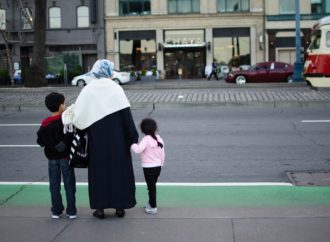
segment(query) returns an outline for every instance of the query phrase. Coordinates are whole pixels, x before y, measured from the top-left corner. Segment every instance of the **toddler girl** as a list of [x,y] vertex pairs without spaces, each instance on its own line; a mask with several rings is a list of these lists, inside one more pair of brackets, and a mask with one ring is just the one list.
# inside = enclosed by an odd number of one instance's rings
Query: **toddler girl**
[[131,148],[135,153],[140,154],[141,158],[141,163],[148,189],[149,198],[149,202],[145,208],[145,212],[149,214],[157,214],[156,189],[156,184],[161,171],[161,167],[163,166],[165,157],[164,147],[164,143],[161,137],[156,133],[157,129],[157,123],[152,118],[146,118],[142,120],[140,126],[141,130],[145,135],[139,144],[132,144]]

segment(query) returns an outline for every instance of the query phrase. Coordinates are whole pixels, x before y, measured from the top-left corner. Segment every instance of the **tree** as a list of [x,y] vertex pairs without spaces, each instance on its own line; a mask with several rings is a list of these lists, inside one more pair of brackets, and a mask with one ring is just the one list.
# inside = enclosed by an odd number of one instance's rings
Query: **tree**
[[47,82],[45,78],[45,61],[44,59],[46,47],[45,48],[46,34],[46,7],[47,1],[43,0],[35,0],[35,10],[34,33],[34,40],[32,60],[31,66],[27,72],[25,83],[25,87],[38,87],[47,86]]
[[12,55],[11,50],[9,46],[9,39],[10,34],[6,31],[6,27],[5,16],[1,15],[0,16],[0,34],[2,37],[3,38],[6,50],[6,53],[8,61],[8,68],[11,84],[14,85],[14,79],[13,77],[14,73],[13,68]]

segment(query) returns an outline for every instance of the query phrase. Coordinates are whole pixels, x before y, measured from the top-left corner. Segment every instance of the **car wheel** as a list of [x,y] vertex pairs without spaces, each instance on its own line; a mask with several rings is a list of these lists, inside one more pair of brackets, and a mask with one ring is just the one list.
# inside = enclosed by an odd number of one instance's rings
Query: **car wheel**
[[112,80],[119,85],[121,85],[120,81],[116,78]]
[[290,83],[294,82],[293,81],[293,75],[289,75],[287,78],[287,82]]
[[77,86],[82,87],[86,85],[85,81],[81,79],[80,78],[77,82]]
[[235,78],[236,82],[236,84],[240,84],[238,85],[242,84],[245,84],[246,82],[246,77],[242,75],[240,75]]

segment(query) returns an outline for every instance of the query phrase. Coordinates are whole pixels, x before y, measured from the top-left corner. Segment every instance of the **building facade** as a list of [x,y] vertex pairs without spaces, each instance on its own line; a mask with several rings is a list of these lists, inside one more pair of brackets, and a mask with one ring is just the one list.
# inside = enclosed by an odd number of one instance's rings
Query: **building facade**
[[245,65],[249,65],[264,60],[264,0],[210,0],[206,1],[198,0],[138,0],[134,1],[124,0],[106,0],[105,9],[106,56],[115,62],[116,68],[124,70],[158,70],[166,75],[166,78],[203,78],[205,66],[211,64],[214,58],[220,64],[228,65],[233,69]]
[[[104,27],[104,9],[103,0],[47,0],[46,19],[47,23],[46,36],[46,55],[45,57],[47,73],[56,74],[67,73],[68,79],[77,72],[87,72],[98,58],[105,58]],[[13,59],[15,69],[21,69],[24,78],[24,70],[29,67],[33,49],[34,28],[33,26],[35,10],[34,0],[0,0],[0,16],[1,30],[6,32]],[[4,41],[0,37],[0,49],[1,53],[0,64],[0,68],[6,68],[7,62],[5,51]]]

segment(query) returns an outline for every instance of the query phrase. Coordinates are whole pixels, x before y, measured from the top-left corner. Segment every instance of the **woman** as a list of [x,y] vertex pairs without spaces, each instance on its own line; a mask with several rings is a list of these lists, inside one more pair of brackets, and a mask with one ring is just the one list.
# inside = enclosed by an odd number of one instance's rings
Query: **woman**
[[[96,77],[93,81],[83,88],[77,99],[75,104],[62,117],[70,116],[71,121],[74,126],[81,130],[87,130],[88,136],[88,145],[90,160],[88,171],[88,176],[90,207],[95,210],[93,214],[96,217],[101,219],[105,218],[104,209],[109,208],[115,208],[117,217],[122,217],[126,214],[124,209],[132,208],[136,205],[135,194],[135,181],[130,150],[130,146],[138,141],[138,134],[130,110],[130,105],[122,88],[117,84],[111,80],[114,64],[106,59],[96,61],[90,73]],[[63,117],[63,123],[68,125],[68,122]]]

